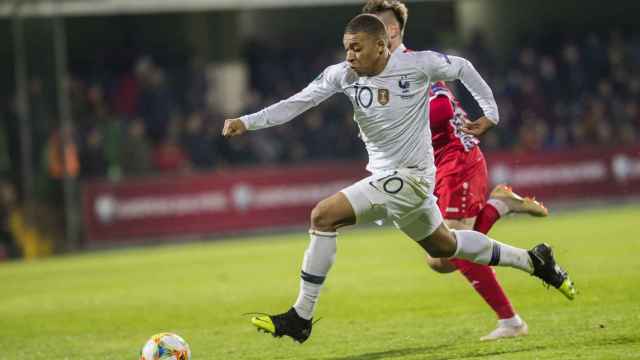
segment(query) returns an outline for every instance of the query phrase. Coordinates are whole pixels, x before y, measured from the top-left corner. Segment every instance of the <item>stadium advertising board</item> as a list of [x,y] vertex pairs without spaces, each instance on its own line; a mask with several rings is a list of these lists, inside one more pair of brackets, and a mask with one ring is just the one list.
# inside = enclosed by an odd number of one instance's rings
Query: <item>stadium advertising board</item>
[[[309,213],[314,204],[366,175],[363,163],[328,163],[311,166],[260,168],[220,171],[202,174],[110,182],[92,182],[84,185],[83,210],[86,231],[90,242],[112,241],[218,234],[256,230],[278,227],[303,226],[308,223]],[[510,183],[520,194],[531,194],[546,202],[565,200],[640,194],[640,146],[601,151],[595,149],[568,152],[528,154],[496,153],[486,155],[492,183]]]
[[531,194],[544,201],[603,198],[611,196],[620,196],[636,194],[640,194],[640,146],[604,150],[600,149],[590,149],[571,151],[534,153],[515,155],[511,153],[494,153],[487,157],[490,179],[493,184],[506,183],[512,186],[521,194]]
[[89,241],[112,241],[163,236],[185,236],[202,234],[223,233],[302,225],[308,222],[309,212],[318,201],[347,186],[366,175],[363,163],[332,163],[324,165],[293,167],[256,168],[215,172],[203,174],[132,180],[114,183],[106,182],[87,183],[84,187],[83,214]]

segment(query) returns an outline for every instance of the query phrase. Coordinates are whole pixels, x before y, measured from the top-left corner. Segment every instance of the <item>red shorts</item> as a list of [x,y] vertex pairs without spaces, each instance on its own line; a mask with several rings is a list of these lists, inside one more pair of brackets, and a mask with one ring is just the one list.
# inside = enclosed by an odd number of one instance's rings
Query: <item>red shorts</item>
[[438,198],[438,205],[442,214],[445,219],[459,219],[476,217],[485,205],[488,189],[488,173],[485,159],[481,150],[477,146],[468,152],[461,150],[453,150],[439,155],[436,161],[436,185],[434,193]]

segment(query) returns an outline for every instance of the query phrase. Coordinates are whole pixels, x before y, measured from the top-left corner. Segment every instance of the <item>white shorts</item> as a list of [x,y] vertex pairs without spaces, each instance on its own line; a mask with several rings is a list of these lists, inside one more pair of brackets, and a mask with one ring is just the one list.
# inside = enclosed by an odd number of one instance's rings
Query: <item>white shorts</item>
[[434,183],[433,177],[427,176],[416,170],[404,169],[376,173],[355,183],[341,191],[347,198],[354,210],[357,224],[364,224],[386,219],[393,221],[394,225],[415,241],[420,241],[431,235],[442,222],[442,216],[437,205],[437,198],[433,195]]

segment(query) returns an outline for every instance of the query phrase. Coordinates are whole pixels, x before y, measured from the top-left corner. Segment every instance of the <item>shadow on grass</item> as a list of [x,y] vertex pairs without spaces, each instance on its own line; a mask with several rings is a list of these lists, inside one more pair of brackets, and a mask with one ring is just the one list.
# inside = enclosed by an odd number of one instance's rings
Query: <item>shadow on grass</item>
[[[481,358],[507,354],[524,353],[547,349],[547,346],[530,346],[523,348],[509,349],[485,352],[479,351],[473,351],[451,356],[444,355],[437,350],[444,350],[453,346],[450,344],[441,344],[441,345],[407,348],[397,349],[379,352],[374,352],[337,357],[327,358],[327,360],[372,360],[398,358],[406,356],[422,354],[422,359],[429,360],[444,360],[467,359]],[[599,346],[624,345],[636,343],[640,343],[640,338],[634,337],[623,336],[591,342],[587,347]]]
[[328,358],[327,360],[368,360],[385,359],[401,357],[405,356],[431,352],[446,348],[450,346],[449,344],[442,344],[435,346],[430,346],[407,348],[391,350],[379,352],[374,352],[355,355],[351,355],[339,357]]
[[452,360],[459,359],[480,358],[512,353],[527,352],[545,349],[545,346],[529,347],[521,349],[515,349],[478,353],[477,351],[469,352],[452,356],[444,356],[436,351],[443,350],[450,347],[450,344],[442,344],[444,345],[420,347],[390,350],[381,352],[375,352],[339,357],[329,358],[326,360],[371,360],[397,358],[412,355],[423,354],[425,360]]

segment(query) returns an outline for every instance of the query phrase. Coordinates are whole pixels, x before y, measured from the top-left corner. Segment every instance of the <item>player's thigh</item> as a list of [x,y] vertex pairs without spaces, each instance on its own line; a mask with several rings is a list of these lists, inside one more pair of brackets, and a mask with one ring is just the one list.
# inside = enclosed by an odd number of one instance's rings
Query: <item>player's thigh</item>
[[452,161],[447,162],[442,165],[443,169],[438,168],[439,173],[435,192],[438,197],[438,204],[445,219],[450,220],[463,219],[476,217],[480,211],[485,206],[488,184],[488,178],[486,164],[482,153],[479,149],[475,149],[468,153],[461,153]]
[[482,153],[478,148],[474,153],[480,160],[474,163],[465,173],[463,188],[466,188],[462,199],[461,197],[462,206],[461,217],[466,218],[476,217],[486,204],[489,184],[488,174],[486,162]]
[[319,202],[314,208],[311,213],[311,228],[322,231],[333,231],[340,227],[355,224],[356,215],[353,208],[346,196],[343,193],[339,192]]
[[429,195],[418,207],[413,210],[404,212],[398,211],[396,212],[397,216],[394,217],[394,222],[395,226],[409,237],[415,241],[419,241],[428,237],[439,227],[443,225],[443,220],[440,210],[437,205],[435,196]]
[[434,178],[417,170],[403,169],[384,174],[376,175],[369,185],[377,190],[383,201],[387,216],[394,224],[400,230],[413,240],[418,241],[427,236],[442,223],[442,217],[437,205],[437,199],[433,194]]
[[[434,193],[437,198],[437,204],[444,218],[451,218],[452,215],[457,215],[457,209],[452,204],[456,197],[457,175],[449,173],[442,174],[438,172],[436,187]],[[454,211],[456,214],[452,214]]]
[[464,174],[452,174],[441,182],[441,188],[438,189],[438,195],[439,207],[445,219],[456,220],[462,219],[474,216],[477,211],[483,207],[480,204],[484,203],[484,197],[480,195],[472,189],[472,185],[470,179]]
[[355,224],[366,224],[386,218],[386,210],[384,206],[384,199],[378,194],[378,190],[372,187],[370,184],[374,177],[370,176],[355,183],[341,190],[340,192],[349,203],[353,213]]
[[356,218],[356,223],[369,223],[387,218],[391,220],[398,228],[417,241],[425,237],[443,221],[437,207],[435,198],[432,194],[433,179],[407,169],[376,173],[342,190],[353,207]]

